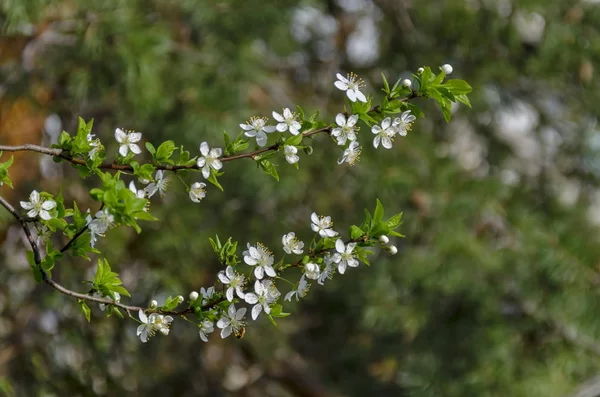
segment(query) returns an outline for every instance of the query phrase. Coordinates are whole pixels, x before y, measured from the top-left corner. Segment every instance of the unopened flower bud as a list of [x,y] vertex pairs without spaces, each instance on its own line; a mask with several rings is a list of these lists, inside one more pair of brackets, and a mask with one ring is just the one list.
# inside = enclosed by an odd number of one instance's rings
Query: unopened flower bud
[[413,85],[412,84],[411,80],[408,79],[404,79],[402,82],[403,87],[408,88],[409,88]]
[[389,242],[389,238],[385,235],[381,235],[379,238],[380,242],[384,244],[390,243]]
[[398,250],[396,246],[392,245],[390,245],[387,249],[390,254],[393,255],[397,254]]
[[179,303],[183,302],[184,301],[184,297],[180,295],[176,297],[178,298],[177,299]]
[[150,308],[156,308],[158,306],[158,302],[156,300],[152,300],[150,303]]
[[422,74],[424,72],[424,68],[423,67],[419,67],[417,71],[418,74]]
[[450,75],[453,71],[453,67],[449,64],[445,64],[441,66],[441,70],[447,75]]
[[192,291],[189,295],[189,297],[190,301],[194,301],[198,299],[199,295],[198,292],[194,291]]

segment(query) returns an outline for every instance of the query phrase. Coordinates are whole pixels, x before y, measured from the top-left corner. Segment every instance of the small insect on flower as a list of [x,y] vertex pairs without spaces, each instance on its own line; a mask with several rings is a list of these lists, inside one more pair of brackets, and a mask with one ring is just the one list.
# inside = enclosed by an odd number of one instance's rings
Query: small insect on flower
[[237,339],[241,339],[245,336],[246,332],[246,328],[245,326],[241,326],[243,327],[234,330],[234,334]]

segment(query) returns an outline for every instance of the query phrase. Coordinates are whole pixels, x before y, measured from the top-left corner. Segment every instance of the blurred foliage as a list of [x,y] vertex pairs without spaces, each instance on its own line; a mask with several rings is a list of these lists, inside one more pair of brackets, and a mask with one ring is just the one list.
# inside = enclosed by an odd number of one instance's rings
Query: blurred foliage
[[[336,71],[354,71],[368,79],[370,92],[378,95],[381,71],[391,79],[407,77],[421,65],[453,64],[455,75],[473,85],[472,109],[457,108],[448,126],[437,109],[424,102],[426,116],[389,151],[371,148],[367,129],[360,138],[365,147],[360,164],[351,168],[336,166],[339,150],[322,137],[316,138],[314,154],[301,156],[299,171],[281,164],[279,183],[240,160],[227,164],[222,182],[225,194],[213,188],[201,205],[192,204],[183,189],[173,187],[168,198],[152,207],[162,222],[147,223],[141,236],[124,229],[113,230],[100,244],[137,304],[212,285],[219,267],[207,239],[215,235],[277,247],[283,234],[293,230],[301,238],[308,237],[311,211],[331,215],[338,226],[359,222],[363,210],[379,198],[390,212],[404,211],[403,240],[397,240],[399,255],[378,254],[370,268],[360,266],[322,288],[313,288],[306,300],[285,308],[294,313],[274,328],[265,320],[251,325],[244,340],[221,340],[214,334],[209,344],[202,344],[195,329],[180,320],[168,337],[158,337],[143,345],[135,337],[135,325],[93,309],[91,324],[79,314],[77,303],[31,281],[18,226],[0,212],[4,238],[0,290],[0,392],[10,396],[178,395],[359,396],[564,396],[598,373],[600,254],[597,224],[600,219],[598,102],[600,95],[595,69],[600,63],[600,5],[592,1],[530,0],[421,0],[265,1],[253,0],[58,1],[10,0],[0,3],[0,143],[53,142],[57,115],[64,130],[75,131],[78,116],[95,119],[95,132],[110,150],[117,151],[111,135],[116,126],[136,129],[155,145],[169,138],[193,151],[203,139],[219,146],[224,129],[233,135],[247,118],[296,104],[332,118],[340,109],[343,95],[332,87]],[[63,190],[65,201],[74,200],[84,209],[93,204],[86,194],[94,180],[79,181],[75,170],[40,159],[36,168],[17,155],[11,171],[16,192],[3,187],[1,192],[15,202],[41,183],[46,191]],[[80,259],[63,259],[52,272],[63,283],[76,290],[94,273],[94,264]]]

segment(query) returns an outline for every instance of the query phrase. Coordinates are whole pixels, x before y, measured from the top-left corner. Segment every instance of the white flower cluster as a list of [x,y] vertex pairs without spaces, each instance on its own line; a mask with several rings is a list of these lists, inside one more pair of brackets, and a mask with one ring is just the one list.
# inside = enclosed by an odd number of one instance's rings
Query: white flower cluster
[[[233,334],[239,337],[243,336],[246,327],[245,318],[248,308],[235,306],[240,300],[251,306],[251,318],[256,321],[261,313],[271,314],[273,307],[282,295],[275,284],[278,275],[273,254],[267,247],[260,243],[253,245],[247,243],[247,249],[243,253],[243,260],[246,265],[253,267],[252,275],[248,278],[230,266],[217,274],[219,280],[225,287],[225,295],[223,299],[230,302],[228,308],[221,311],[218,317],[213,320],[205,317],[199,324],[199,335],[202,341],[207,342],[209,334],[220,328],[220,338],[225,338]],[[356,267],[360,264],[355,253],[356,242],[345,242],[339,238],[335,241],[335,249],[331,252],[326,252],[320,265],[316,259],[303,264],[298,264],[303,270],[300,279],[293,289],[286,294],[284,300],[290,301],[294,298],[298,300],[306,295],[310,287],[310,282],[316,280],[321,286],[327,280],[332,278],[335,273],[344,274],[348,267]],[[333,229],[333,223],[330,216],[321,216],[311,213],[311,229],[319,236],[323,238],[333,238],[339,235]],[[290,232],[282,236],[282,247],[285,254],[303,255],[305,243],[297,238],[295,232]],[[201,306],[221,301],[217,298],[215,302],[215,289],[212,287],[207,290],[201,289],[200,294],[195,291],[189,294],[190,304],[198,301],[202,297]],[[243,290],[254,277],[253,287],[251,291]]]
[[[293,112],[288,108],[283,108],[282,113],[272,112],[273,119],[277,122],[276,126],[267,125],[268,119],[265,117],[258,117],[254,116],[249,119],[246,123],[240,124],[240,128],[244,131],[244,135],[248,137],[255,137],[258,147],[264,147],[267,143],[267,134],[277,131],[281,133],[288,131],[295,136],[300,135],[302,126],[297,114]],[[292,145],[284,145],[284,157],[289,164],[294,164],[299,161],[298,148]]]
[[392,120],[389,116],[382,120],[381,126],[375,124],[372,128],[372,132],[375,136],[373,143],[374,148],[378,148],[380,144],[387,149],[391,149],[394,137],[397,135],[402,136],[406,136],[416,118],[414,115],[411,115],[411,111],[407,110],[398,117]]
[[158,331],[164,335],[169,335],[169,328],[170,324],[174,319],[170,316],[165,316],[157,313],[153,313],[148,316],[141,309],[139,312],[139,319],[141,323],[137,329],[137,334],[144,343]]

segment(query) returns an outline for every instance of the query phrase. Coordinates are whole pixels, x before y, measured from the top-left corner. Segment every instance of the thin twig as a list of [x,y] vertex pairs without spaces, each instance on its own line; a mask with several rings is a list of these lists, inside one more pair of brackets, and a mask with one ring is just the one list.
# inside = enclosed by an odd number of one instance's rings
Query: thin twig
[[[146,311],[147,309],[137,306],[126,305],[109,299],[95,297],[91,295],[79,293],[72,291],[56,282],[50,278],[47,272],[39,268],[44,282],[63,294],[79,299],[113,306],[129,311]],[[42,260],[39,248],[36,243],[35,239],[27,225],[27,220],[21,216],[19,212],[7,201],[0,195],[0,204],[20,223],[30,245],[33,251],[35,264],[39,266]],[[164,314],[181,315],[192,312],[193,308],[188,308],[180,311],[168,311],[154,310],[154,312],[159,312]],[[207,309],[218,303],[211,303]]]
[[[62,253],[63,253],[68,250],[75,241],[89,229],[89,224],[92,222],[90,221],[74,235],[60,251]],[[104,203],[102,203],[98,211],[102,211],[103,207],[104,207]]]
[[[70,155],[67,151],[30,144],[12,146],[0,145],[0,151],[14,152],[25,151],[32,151],[61,158],[73,164],[85,166],[86,162],[84,159],[76,158]],[[228,156],[218,158],[222,162],[227,162],[244,158],[254,158],[262,153],[279,150],[281,145],[275,144],[268,147],[256,150],[251,152]],[[154,165],[156,170],[176,171],[181,170],[196,170],[200,168],[197,164],[185,165],[166,165]],[[98,166],[99,169],[108,169],[117,171],[132,172],[134,171],[132,166],[126,164],[104,163]],[[314,130],[301,133],[305,137],[311,136],[319,133],[331,131],[331,127],[328,126]]]

